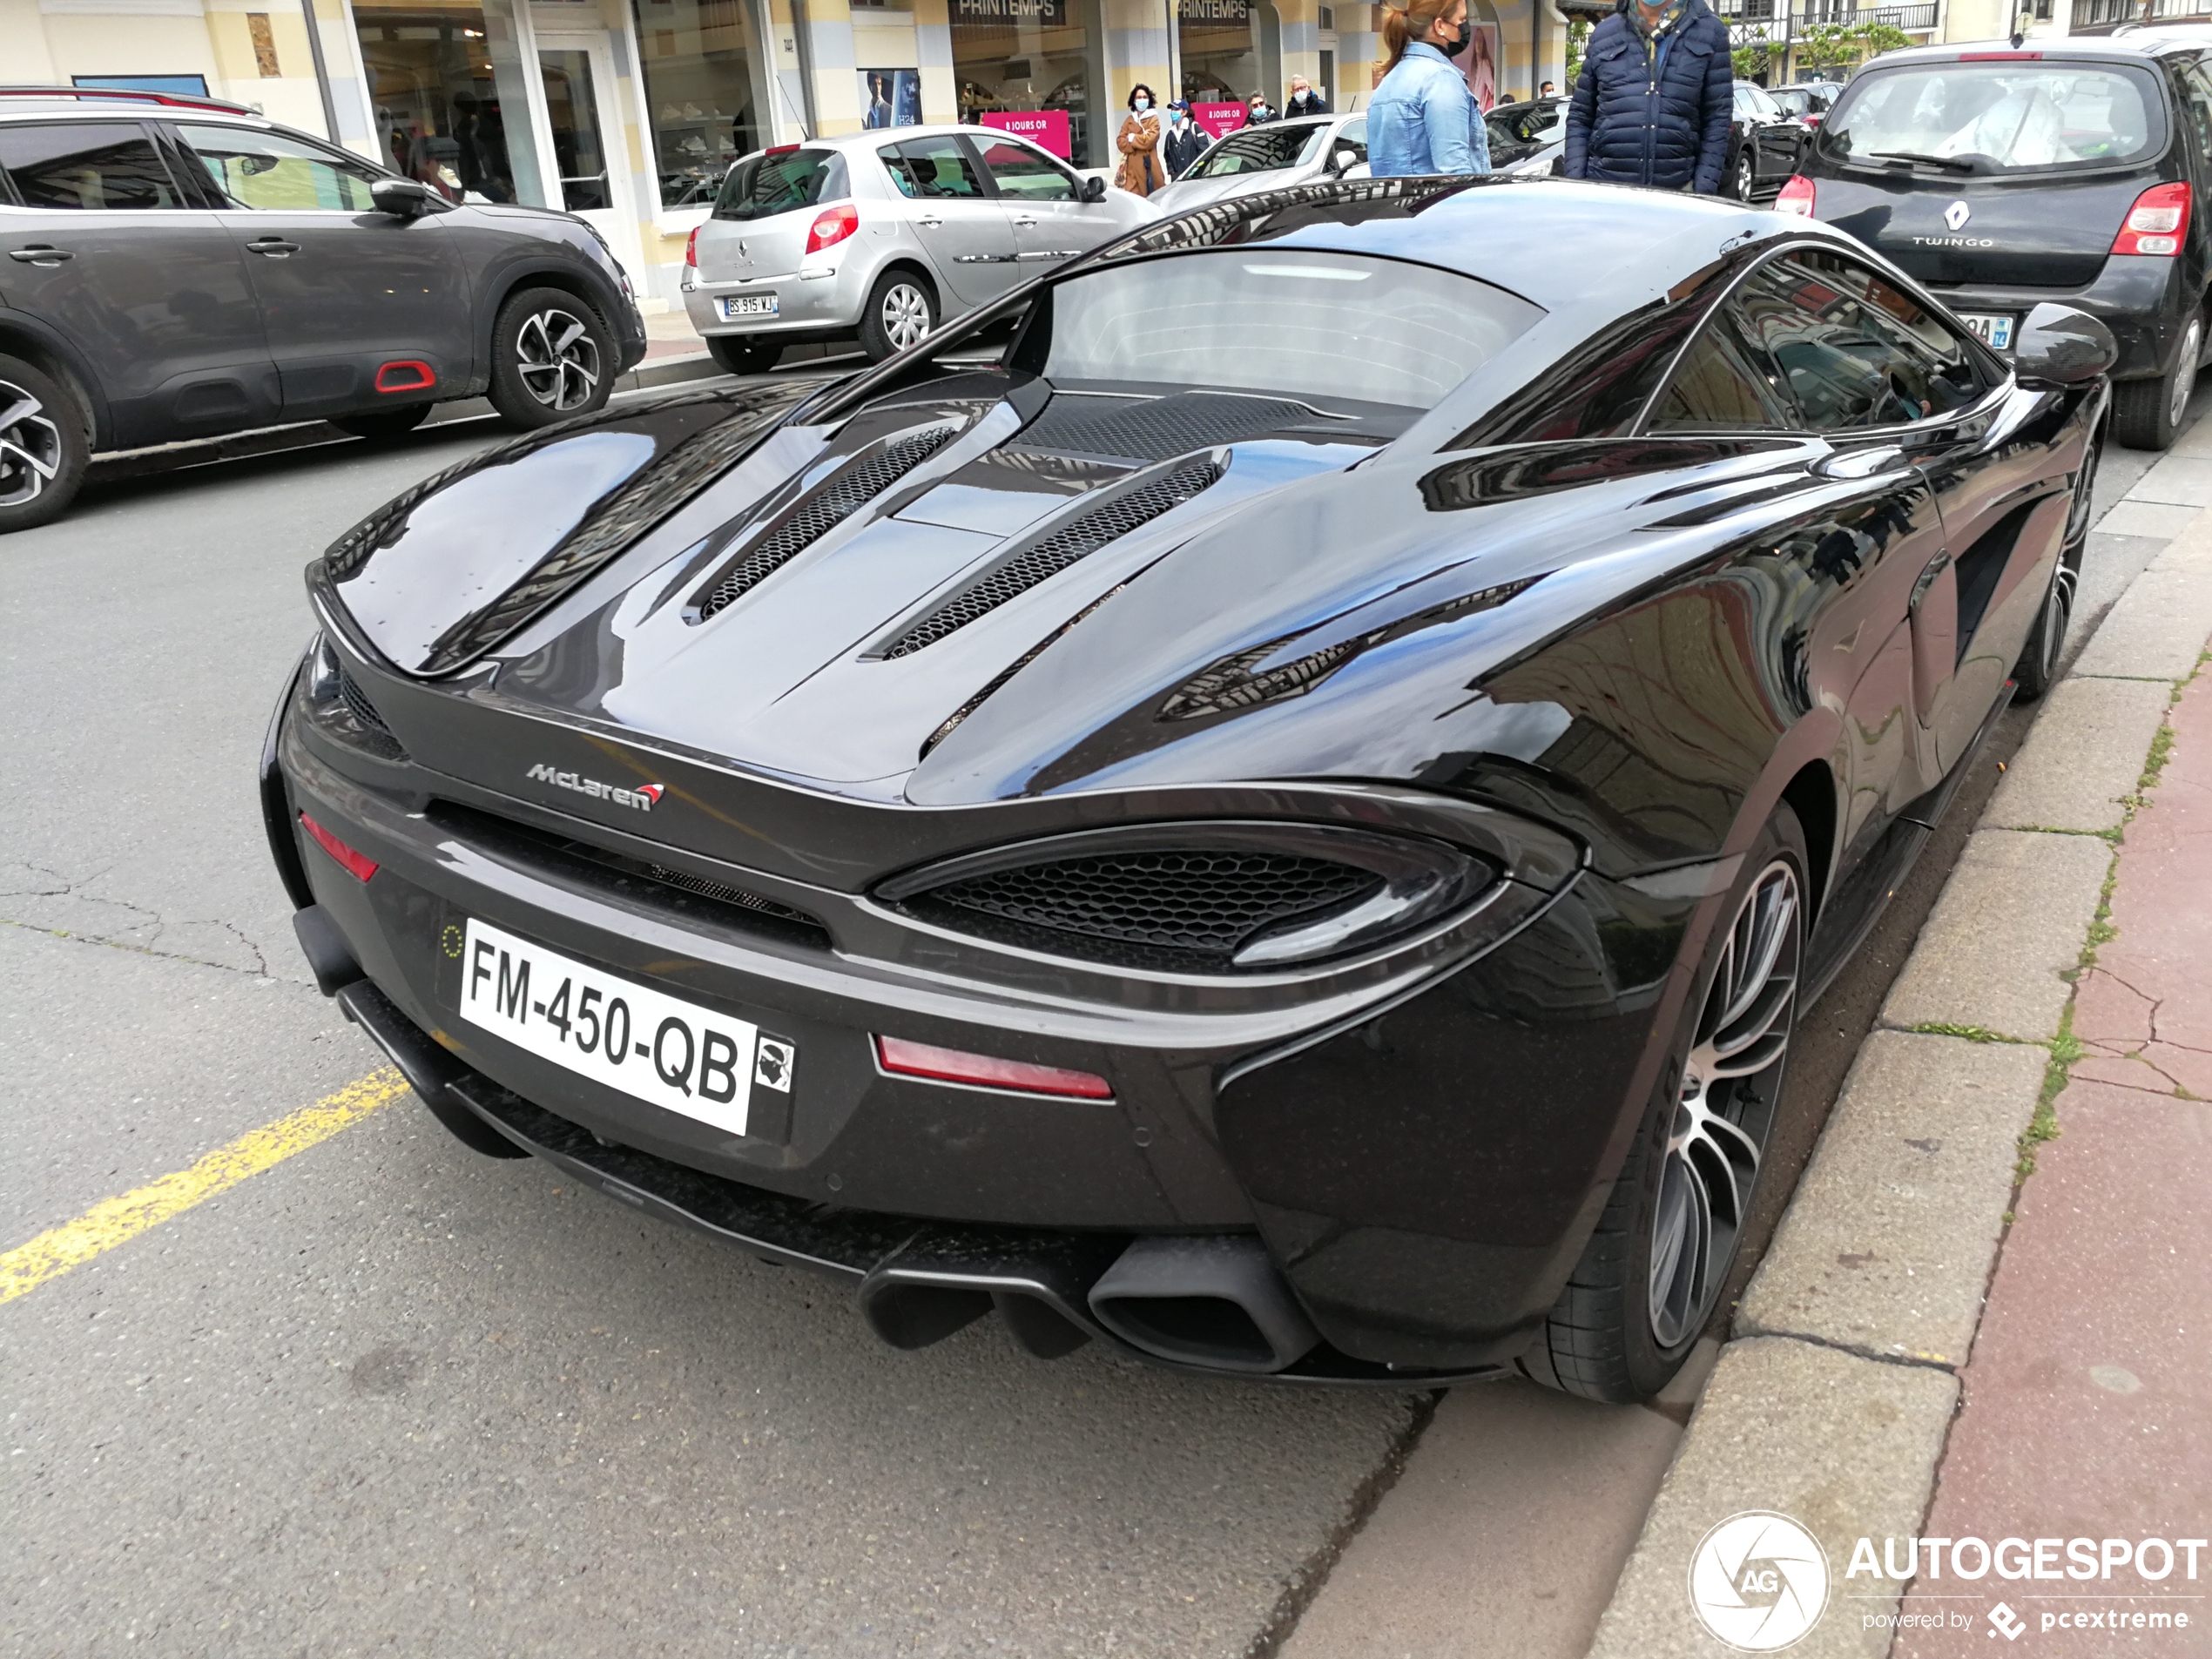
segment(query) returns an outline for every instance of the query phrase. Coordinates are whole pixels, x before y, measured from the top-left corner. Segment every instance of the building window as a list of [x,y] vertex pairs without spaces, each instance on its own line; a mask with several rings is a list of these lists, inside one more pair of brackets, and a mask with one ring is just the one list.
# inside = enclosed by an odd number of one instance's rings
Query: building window
[[1183,98],[1194,103],[1243,103],[1261,88],[1261,62],[1255,20],[1250,0],[1180,0],[1177,15]]
[[353,10],[374,113],[379,157],[401,172],[437,188],[449,199],[547,206],[529,135],[526,82],[510,8],[459,0],[354,0]]
[[758,78],[764,65],[754,15],[743,0],[632,0],[662,207],[667,209],[711,206],[725,175],[738,158],[765,147],[771,129],[765,92]]
[[[1004,125],[984,118],[1042,111],[1065,117],[1068,137],[1064,157],[1081,165],[1103,165],[1111,133],[1093,118],[1094,58],[1100,32],[1089,25],[1095,0],[951,0],[949,22],[961,122],[971,125]],[[1057,121],[1019,129],[1049,148],[1058,150]]]

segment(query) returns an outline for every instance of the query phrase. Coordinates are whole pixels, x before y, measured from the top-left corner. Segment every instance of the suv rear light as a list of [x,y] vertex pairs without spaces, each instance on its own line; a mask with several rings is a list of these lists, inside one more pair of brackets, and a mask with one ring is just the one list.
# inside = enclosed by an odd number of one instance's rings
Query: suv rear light
[[2183,181],[2155,185],[2141,192],[2128,212],[2110,249],[2112,253],[2171,257],[2178,255],[2187,233],[2190,211],[2190,186]]
[[337,838],[303,811],[300,815],[300,821],[314,840],[350,873],[363,882],[368,881],[379,867],[378,864]]
[[698,227],[695,227],[688,233],[684,260],[685,266],[695,271],[697,266],[696,246]]
[[810,229],[804,253],[810,255],[827,248],[848,238],[856,232],[859,221],[857,208],[848,202],[826,210],[819,215]]
[[1774,203],[1774,212],[1809,217],[1814,216],[1817,192],[1814,181],[1802,175],[1794,175],[1784,184]]
[[1090,1073],[1016,1062],[879,1035],[874,1040],[880,1062],[885,1072],[939,1081],[1074,1098],[1111,1101],[1113,1092],[1106,1079]]

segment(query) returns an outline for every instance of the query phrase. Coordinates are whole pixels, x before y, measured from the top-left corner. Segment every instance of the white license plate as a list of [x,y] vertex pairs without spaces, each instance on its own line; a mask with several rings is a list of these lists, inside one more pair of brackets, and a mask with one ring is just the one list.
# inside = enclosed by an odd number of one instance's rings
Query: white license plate
[[778,296],[773,294],[762,295],[725,296],[718,300],[721,317],[726,320],[744,317],[774,316],[779,314],[779,304]]
[[1963,323],[1993,349],[2002,351],[2009,349],[2014,324],[2014,317],[2008,314],[1957,313]]
[[758,1033],[758,1027],[596,969],[470,918],[466,924],[461,1017],[529,1051],[642,1101],[740,1136],[746,1133],[751,1092],[757,1087],[788,1094],[795,1062],[794,1044]]

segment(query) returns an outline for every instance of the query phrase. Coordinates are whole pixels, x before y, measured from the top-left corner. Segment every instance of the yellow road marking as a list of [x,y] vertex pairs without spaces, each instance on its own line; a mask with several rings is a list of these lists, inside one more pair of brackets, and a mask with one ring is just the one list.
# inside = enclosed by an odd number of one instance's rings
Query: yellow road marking
[[315,1103],[213,1150],[189,1167],[96,1205],[82,1216],[0,1255],[0,1303],[5,1303],[283,1161],[324,1141],[393,1101],[408,1089],[399,1071],[388,1066]]

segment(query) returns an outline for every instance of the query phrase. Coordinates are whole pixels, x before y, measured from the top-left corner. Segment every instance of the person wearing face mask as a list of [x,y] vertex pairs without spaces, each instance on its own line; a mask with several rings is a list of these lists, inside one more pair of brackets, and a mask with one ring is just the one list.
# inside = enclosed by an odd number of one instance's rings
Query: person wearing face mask
[[1331,114],[1332,111],[1326,98],[1303,76],[1293,76],[1291,82],[1291,90],[1283,111],[1285,118]]
[[1465,0],[1407,0],[1404,5],[1386,5],[1382,30],[1389,66],[1370,104],[1367,130],[1369,168],[1374,177],[1488,173],[1490,164],[1487,127],[1463,71],[1451,59],[1464,57],[1474,37]]
[[1161,138],[1160,118],[1153,112],[1154,97],[1150,87],[1140,83],[1133,89],[1129,100],[1129,112],[1116,137],[1116,146],[1123,158],[1116,180],[1120,188],[1146,197],[1169,181],[1157,150]]
[[1278,118],[1266,100],[1264,93],[1256,92],[1248,99],[1246,125],[1251,126],[1264,125]]
[[1727,156],[1733,105],[1733,69],[1727,27],[1703,0],[1621,0],[1619,10],[1594,30],[1567,113],[1563,172],[1571,178],[1712,194],[1718,192]]
[[1169,125],[1160,150],[1170,179],[1180,179],[1209,145],[1206,133],[1190,118],[1187,103],[1178,99],[1169,104],[1167,116]]

